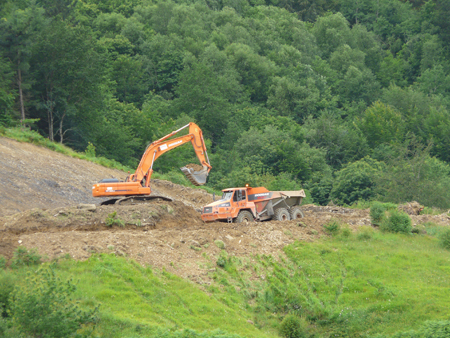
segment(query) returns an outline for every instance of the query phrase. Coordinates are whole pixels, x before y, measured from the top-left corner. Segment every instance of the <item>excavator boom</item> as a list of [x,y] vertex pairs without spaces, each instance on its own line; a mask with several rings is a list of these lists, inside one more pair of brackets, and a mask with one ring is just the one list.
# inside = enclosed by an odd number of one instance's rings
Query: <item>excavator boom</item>
[[[114,179],[103,180],[93,186],[93,197],[121,196],[137,196],[148,195],[151,193],[150,182],[153,171],[153,166],[158,157],[167,152],[189,142],[191,142],[197,157],[199,159],[201,166],[193,165],[182,167],[181,170],[194,185],[204,185],[211,168],[208,157],[206,148],[201,129],[193,122],[177,130],[150,144],[144,153],[134,174],[129,175],[124,182]],[[189,126],[189,133],[186,135],[170,139],[173,136]]]

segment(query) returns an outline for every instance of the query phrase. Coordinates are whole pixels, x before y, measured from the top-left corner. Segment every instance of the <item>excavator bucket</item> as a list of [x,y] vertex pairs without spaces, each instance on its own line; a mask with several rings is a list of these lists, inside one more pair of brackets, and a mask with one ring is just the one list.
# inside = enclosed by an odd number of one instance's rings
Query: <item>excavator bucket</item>
[[191,164],[190,164],[180,168],[181,170],[190,181],[196,186],[204,185],[206,183],[208,174],[208,168],[207,166],[203,166]]

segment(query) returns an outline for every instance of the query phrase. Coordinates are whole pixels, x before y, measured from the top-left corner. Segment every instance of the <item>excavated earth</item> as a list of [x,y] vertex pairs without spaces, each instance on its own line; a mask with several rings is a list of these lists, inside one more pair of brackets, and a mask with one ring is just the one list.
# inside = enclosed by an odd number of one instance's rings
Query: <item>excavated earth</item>
[[[202,189],[185,187],[161,180],[152,180],[152,195],[170,197],[173,201],[155,199],[146,204],[112,205],[100,206],[101,199],[94,199],[91,194],[92,185],[104,178],[124,178],[126,173],[97,165],[87,161],[69,157],[41,147],[0,137],[0,200],[2,207],[0,211],[0,254],[10,260],[15,249],[20,245],[29,249],[34,248],[47,260],[68,256],[80,260],[85,260],[95,253],[110,253],[131,258],[142,264],[165,269],[184,278],[188,278],[200,284],[210,283],[209,274],[221,250],[216,244],[218,240],[222,241],[228,254],[252,259],[254,254],[283,255],[282,248],[295,240],[312,241],[326,235],[323,226],[334,220],[348,225],[354,231],[364,225],[371,226],[368,210],[357,210],[334,206],[322,206],[306,205],[301,208],[305,215],[303,219],[285,222],[271,221],[246,225],[231,223],[205,223],[201,220],[200,211],[203,206],[213,201],[213,197]],[[447,213],[439,215],[411,215],[414,225],[426,222],[432,222],[443,225],[450,225],[450,219]]]

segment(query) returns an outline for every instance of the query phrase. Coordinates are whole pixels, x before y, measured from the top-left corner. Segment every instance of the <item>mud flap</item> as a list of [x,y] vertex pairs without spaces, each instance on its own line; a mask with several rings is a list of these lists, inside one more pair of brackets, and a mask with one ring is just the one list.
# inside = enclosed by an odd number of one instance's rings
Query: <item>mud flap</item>
[[273,206],[272,201],[271,199],[267,204],[266,209],[267,209],[267,213],[269,216],[273,216],[274,214]]
[[208,175],[208,167],[204,165],[202,170],[196,171],[192,168],[184,167],[180,168],[181,170],[190,181],[196,186],[204,185],[206,183]]

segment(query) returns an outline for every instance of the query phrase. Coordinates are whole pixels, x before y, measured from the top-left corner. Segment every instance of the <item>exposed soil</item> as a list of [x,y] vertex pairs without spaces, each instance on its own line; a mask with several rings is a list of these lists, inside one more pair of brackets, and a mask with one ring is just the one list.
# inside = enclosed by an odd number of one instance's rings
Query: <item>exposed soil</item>
[[[229,255],[245,256],[251,259],[253,254],[264,254],[277,256],[282,253],[282,248],[295,240],[311,241],[325,235],[323,226],[334,220],[347,224],[354,230],[363,225],[370,225],[369,211],[349,209],[335,206],[318,207],[313,205],[302,206],[305,217],[300,220],[281,222],[272,221],[246,225],[231,223],[203,223],[200,217],[201,207],[213,201],[212,196],[203,190],[185,187],[161,180],[152,180],[151,187],[154,195],[171,197],[172,202],[156,199],[147,204],[113,205],[100,206],[101,199],[94,199],[91,194],[91,185],[104,178],[124,178],[127,173],[102,167],[86,161],[68,157],[40,147],[0,137],[0,200],[3,207],[0,211],[0,254],[10,259],[16,247],[20,245],[30,248],[36,248],[40,254],[50,259],[68,255],[76,259],[84,260],[94,253],[106,252],[129,257],[143,264],[148,264],[200,283],[209,283],[208,274],[221,250],[215,243],[218,239],[223,242]],[[413,214],[417,208],[413,208],[412,217],[414,224],[430,222],[449,226],[450,220],[447,214],[434,216]]]

